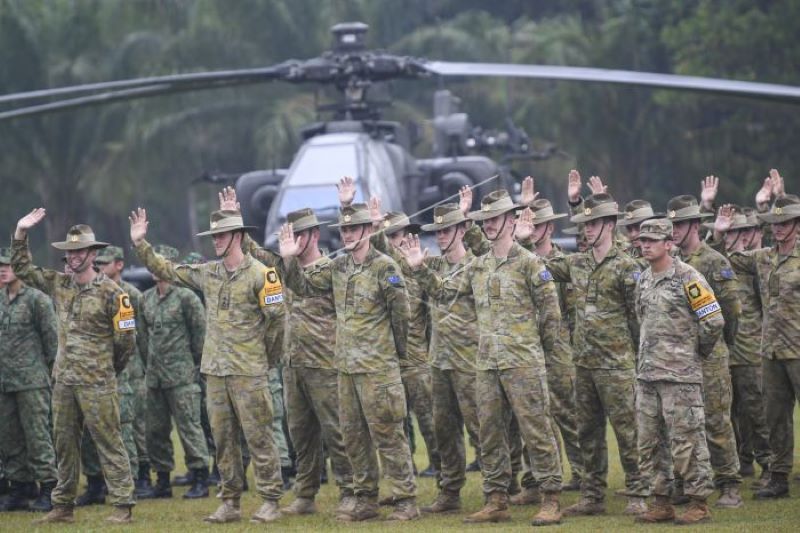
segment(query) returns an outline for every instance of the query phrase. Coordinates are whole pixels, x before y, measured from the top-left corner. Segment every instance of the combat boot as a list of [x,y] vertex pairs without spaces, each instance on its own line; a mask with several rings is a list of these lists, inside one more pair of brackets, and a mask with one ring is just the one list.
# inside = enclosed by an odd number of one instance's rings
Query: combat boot
[[564,509],[563,514],[565,516],[592,516],[605,514],[606,510],[604,502],[585,497],[581,497],[581,499],[576,503]]
[[656,496],[654,502],[648,506],[647,511],[636,516],[634,521],[637,523],[656,523],[669,521],[673,521],[675,517],[674,508],[671,503],[669,497],[665,496]]
[[142,495],[150,493],[152,489],[152,481],[150,475],[150,465],[147,463],[140,463],[136,480],[134,486],[135,487],[134,494],[137,498],[143,498]]
[[355,496],[351,494],[342,494],[338,505],[334,511],[334,514],[338,517],[341,515],[348,515],[353,512],[356,504],[357,500]]
[[53,509],[44,516],[33,521],[33,525],[37,525],[49,523],[73,523],[74,521],[73,507],[65,505],[55,505]]
[[671,503],[675,506],[688,504],[690,501],[690,497],[683,492],[682,484],[680,487],[676,486],[673,494],[671,498]]
[[787,497],[789,496],[789,492],[788,475],[785,473],[772,472],[770,475],[770,479],[766,486],[755,493],[755,499],[773,499]]
[[114,524],[128,524],[132,522],[132,506],[128,505],[121,505],[119,506],[114,506],[114,508],[111,515],[106,518],[106,522]]
[[281,466],[281,473],[283,490],[287,491],[291,489],[293,485],[292,477],[293,477],[295,471],[294,467],[285,467]]
[[755,469],[752,462],[744,462],[740,461],[740,468],[739,472],[742,477],[754,477],[755,473]]
[[391,495],[385,496],[387,497],[382,498],[378,501],[378,505],[382,507],[393,506],[395,503],[394,496],[390,494]]
[[348,513],[342,513],[337,515],[337,519],[350,522],[356,522],[369,520],[379,516],[379,508],[375,497],[365,496],[358,496],[354,508]]
[[476,458],[474,461],[466,466],[466,472],[481,472],[481,468],[480,464],[479,459]]
[[21,510],[29,510],[29,501],[27,497],[25,483],[11,480],[10,483],[9,495],[0,504],[0,512],[16,511]]
[[639,497],[628,497],[627,504],[622,514],[629,515],[638,515],[647,511],[647,506],[643,498]]
[[569,482],[562,485],[562,491],[579,491],[581,487],[581,478],[577,473],[573,473],[571,478]]
[[208,480],[208,485],[218,485],[221,483],[220,474],[217,466],[214,460]]
[[183,495],[183,499],[194,499],[205,498],[209,496],[208,483],[207,481],[208,477],[208,470],[205,468],[202,468],[193,470],[193,479],[194,481],[189,491]]
[[434,466],[433,464],[429,464],[429,466],[424,470],[420,472],[419,473],[419,477],[424,477],[433,478],[437,477],[438,473],[438,471]]
[[409,521],[418,519],[421,516],[420,511],[416,503],[416,498],[412,497],[399,500],[396,502],[394,511],[387,517],[387,521]]
[[314,499],[310,498],[297,497],[290,505],[282,509],[282,512],[289,515],[304,515],[315,514],[317,511]]
[[738,485],[725,485],[720,488],[720,497],[715,504],[715,507],[720,508],[740,508],[743,504]]
[[457,511],[461,509],[460,495],[459,491],[444,490],[441,490],[432,504],[421,508],[422,513],[445,513]]
[[194,483],[194,477],[193,470],[188,470],[184,475],[180,475],[173,478],[172,485],[175,486],[192,486]]
[[261,506],[255,514],[253,514],[250,520],[251,523],[270,523],[282,518],[282,514],[279,508],[277,500],[266,500]]
[[45,482],[41,483],[39,495],[31,505],[29,510],[36,512],[50,512],[53,508],[51,501],[51,494],[53,489],[55,488],[56,482],[52,481],[50,482]]
[[752,490],[757,490],[765,487],[769,483],[770,475],[769,466],[763,466],[761,472],[759,479],[755,480],[751,485]]
[[538,487],[525,487],[517,494],[510,496],[509,501],[511,505],[519,506],[524,505],[540,504],[542,499]]
[[519,481],[516,475],[512,475],[508,486],[507,495],[512,496],[520,493],[522,489]]
[[171,489],[170,480],[170,472],[157,472],[157,481],[155,485],[151,487],[148,491],[142,494],[141,499],[163,499],[172,498],[173,494]]
[[674,523],[678,525],[693,525],[711,520],[711,514],[708,508],[707,502],[703,499],[691,498],[686,511],[681,515],[675,518]]
[[559,524],[562,518],[562,513],[560,509],[559,497],[559,493],[552,492],[548,493],[544,493],[542,499],[542,504],[539,511],[534,517],[531,522],[531,525],[536,526],[543,526]]
[[204,522],[221,524],[224,523],[237,522],[241,520],[240,500],[236,499],[224,499],[222,503],[214,513],[204,518]]
[[489,494],[485,506],[478,512],[468,515],[463,521],[466,523],[484,523],[491,522],[493,523],[510,521],[511,517],[508,508],[508,494],[501,492],[494,492]]
[[105,496],[107,492],[104,479],[102,476],[87,476],[87,488],[85,492],[77,497],[74,504],[79,507],[93,505],[100,505],[105,504]]

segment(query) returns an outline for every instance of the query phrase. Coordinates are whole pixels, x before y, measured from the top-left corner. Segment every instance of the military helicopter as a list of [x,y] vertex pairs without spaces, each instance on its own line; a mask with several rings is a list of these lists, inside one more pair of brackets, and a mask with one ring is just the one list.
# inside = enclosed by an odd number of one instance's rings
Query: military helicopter
[[[312,124],[302,131],[303,142],[289,168],[256,171],[238,175],[210,174],[204,178],[214,182],[235,182],[246,223],[265,229],[259,237],[266,245],[274,244],[274,234],[289,211],[306,206],[313,207],[321,219],[335,219],[335,186],[341,176],[349,175],[357,180],[357,201],[373,195],[380,197],[386,210],[402,210],[413,214],[454,195],[462,185],[479,185],[476,202],[484,192],[501,186],[510,188],[515,184],[506,162],[519,157],[541,159],[553,154],[554,147],[535,153],[525,132],[508,120],[505,131],[474,129],[467,114],[458,109],[459,100],[448,91],[438,90],[434,97],[434,158],[416,160],[411,154],[414,132],[399,122],[383,120],[380,111],[391,104],[384,94],[391,80],[460,77],[507,77],[623,84],[800,102],[800,87],[653,73],[559,66],[433,61],[366,49],[367,24],[352,22],[333,25],[333,47],[317,58],[288,61],[262,68],[180,74],[88,84],[0,96],[0,105],[49,98],[49,102],[0,111],[0,121],[84,107],[167,94],[276,81],[333,86],[341,96],[335,104],[320,105],[318,111],[330,114],[332,118]],[[322,238],[334,247],[338,236],[328,234]],[[499,163],[487,155],[499,151],[504,159]]]

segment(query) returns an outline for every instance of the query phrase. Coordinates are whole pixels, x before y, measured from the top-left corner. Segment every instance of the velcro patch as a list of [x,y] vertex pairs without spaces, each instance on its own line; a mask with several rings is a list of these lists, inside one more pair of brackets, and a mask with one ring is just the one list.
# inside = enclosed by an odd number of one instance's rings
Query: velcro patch
[[632,277],[634,281],[638,282],[639,278],[640,278],[641,272],[639,271],[635,271],[632,273]]
[[134,309],[131,303],[129,295],[125,293],[119,295],[117,299],[118,303],[118,309],[113,318],[113,325],[116,332],[120,332],[134,330],[136,326]]
[[393,285],[398,285],[401,281],[399,276],[395,275],[390,275],[387,279],[388,282]]
[[264,284],[259,294],[259,303],[261,307],[281,303],[283,302],[282,284],[275,268],[268,266],[264,274]]
[[709,304],[698,309],[695,312],[698,318],[701,319],[705,318],[708,316],[721,311],[721,308],[718,302],[714,301],[713,303]]
[[720,273],[722,278],[728,280],[734,279],[734,274],[731,268],[724,268],[726,269],[722,269]]
[[698,281],[692,281],[684,286],[690,306],[699,318],[704,318],[721,310],[717,301],[712,292],[706,288]]
[[549,270],[545,269],[539,273],[539,276],[542,281],[552,281],[553,279],[552,273]]

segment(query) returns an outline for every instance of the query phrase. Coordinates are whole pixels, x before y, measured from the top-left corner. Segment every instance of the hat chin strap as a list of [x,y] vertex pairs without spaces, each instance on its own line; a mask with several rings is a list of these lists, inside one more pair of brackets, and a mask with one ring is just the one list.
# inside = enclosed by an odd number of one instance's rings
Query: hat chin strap
[[795,231],[797,227],[799,219],[795,218],[796,219],[793,219],[792,229],[787,233],[787,237],[784,239],[780,240],[776,239],[776,242],[783,244],[789,241],[791,236]]
[[502,216],[504,217],[502,226],[501,226],[496,235],[494,238],[490,238],[488,235],[486,235],[487,239],[493,242],[497,240],[502,234],[503,230],[504,230],[508,220],[507,213],[504,213]]
[[596,246],[600,239],[602,237],[606,226],[604,221],[600,232],[594,240],[589,246],[590,248],[594,248]]
[[230,232],[231,237],[228,244],[223,252],[219,257],[225,259],[223,258],[227,257],[230,251],[230,248],[233,242],[234,238],[234,232]]
[[78,267],[76,268],[69,267],[74,273],[79,274],[85,271],[89,266],[87,263],[88,258],[90,249],[87,249],[86,253],[82,261]]

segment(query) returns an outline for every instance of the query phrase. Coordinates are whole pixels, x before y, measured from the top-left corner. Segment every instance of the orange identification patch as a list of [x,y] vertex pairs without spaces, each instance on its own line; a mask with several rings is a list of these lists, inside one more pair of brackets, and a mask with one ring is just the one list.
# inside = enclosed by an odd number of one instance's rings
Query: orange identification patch
[[699,318],[703,319],[722,310],[714,295],[698,281],[694,281],[685,285],[685,289],[689,303],[692,309]]
[[133,330],[136,326],[135,317],[135,312],[130,301],[130,298],[128,294],[123,293],[118,296],[118,310],[113,319],[114,329],[118,332]]
[[269,305],[278,304],[283,302],[282,284],[280,280],[276,269],[272,267],[267,267],[264,276],[265,276],[264,285],[259,294],[259,302],[262,307]]

